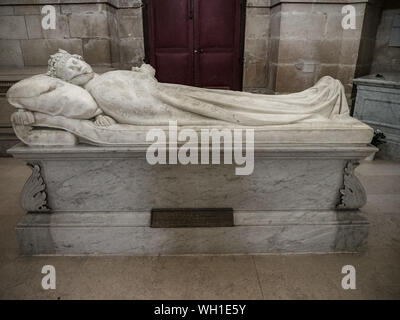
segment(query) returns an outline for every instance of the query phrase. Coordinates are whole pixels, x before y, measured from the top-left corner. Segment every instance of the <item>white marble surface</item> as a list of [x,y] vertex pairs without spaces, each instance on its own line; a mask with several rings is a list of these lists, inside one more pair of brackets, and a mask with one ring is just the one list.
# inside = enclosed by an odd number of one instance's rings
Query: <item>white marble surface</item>
[[[349,117],[345,119],[315,122],[309,123],[298,123],[283,125],[255,126],[241,126],[229,124],[225,125],[179,126],[178,130],[182,130],[188,128],[195,130],[199,137],[201,129],[216,129],[220,130],[225,128],[234,129],[254,129],[255,144],[267,143],[302,143],[321,144],[325,143],[350,144],[354,144],[358,143],[367,144],[371,141],[373,134],[372,128],[353,118]],[[88,142],[93,144],[105,146],[136,145],[149,145],[150,143],[146,141],[146,135],[152,129],[161,129],[168,133],[168,126],[136,126],[116,124],[111,126],[105,127],[97,126],[94,122],[86,120],[69,119],[61,116],[55,117],[40,113],[35,113],[35,125],[40,127],[55,128],[71,133],[80,138],[80,142]],[[30,141],[29,145],[39,145],[43,144],[43,139],[37,139],[37,141]]]
[[254,172],[248,176],[236,176],[233,165],[149,165],[145,159],[115,159],[70,161],[72,160],[42,161],[42,173],[45,178],[49,205],[53,211],[140,211],[163,207],[232,207],[236,209],[258,210],[319,209],[334,209],[339,201],[339,190],[343,183],[343,174],[344,160],[320,160],[270,159],[256,158]]
[[[372,137],[371,129],[350,117],[343,86],[339,81],[329,77],[323,77],[312,87],[301,92],[285,95],[267,95],[225,90],[216,90],[172,84],[158,83],[155,77],[155,71],[150,65],[144,64],[138,69],[109,71],[100,75],[95,74],[90,66],[79,55],[71,55],[64,50],[60,51],[50,57],[48,75],[41,75],[23,80],[11,87],[8,93],[9,102],[21,110],[12,119],[14,129],[18,126],[26,126],[34,130],[15,130],[18,137],[28,145],[65,145],[62,139],[58,144],[51,131],[39,129],[43,127],[64,130],[78,137],[80,142],[87,142],[99,145],[133,145],[143,141],[142,132],[153,127],[166,126],[171,121],[177,121],[179,126],[199,127],[210,126],[234,127],[241,126],[261,128],[261,132],[269,132],[272,136],[272,141],[282,143],[331,143],[349,140],[353,143],[369,143]],[[301,133],[296,140],[297,132]],[[276,127],[269,130],[269,126]],[[300,128],[295,126],[301,124]]]
[[[266,145],[256,150],[254,172],[248,176],[236,176],[234,165],[149,165],[144,156],[144,151],[133,147],[99,147],[79,145],[72,147],[31,147],[20,145],[11,149],[9,153],[30,163],[39,165],[47,196],[47,204],[53,213],[39,214],[27,214],[18,228],[22,252],[27,254],[150,254],[223,253],[308,252],[359,251],[368,235],[366,221],[353,212],[336,212],[335,207],[339,203],[345,165],[351,160],[361,159],[371,152],[372,148],[360,145],[297,145]],[[149,227],[150,209],[161,208],[181,208],[230,207],[234,209],[235,226],[230,228],[210,228],[154,229]]]
[[[46,104],[52,95],[57,95],[58,86],[65,90],[58,97],[68,96],[68,90],[74,96],[79,96],[76,91],[85,88],[95,100],[99,108],[107,115],[113,118],[119,123],[134,125],[167,125],[170,120],[176,120],[182,125],[229,124],[253,126],[266,125],[280,125],[301,122],[314,122],[336,119],[345,119],[349,117],[349,110],[345,96],[343,85],[339,81],[327,76],[322,78],[312,87],[302,92],[286,95],[265,95],[226,90],[216,90],[173,84],[158,83],[155,77],[155,70],[149,64],[144,64],[139,68],[135,67],[130,70],[121,70],[111,71],[98,75],[94,73],[90,65],[85,62],[81,56],[70,54],[64,50],[60,50],[50,57],[48,71],[46,76],[40,75],[34,79],[26,79],[10,88],[9,103],[15,104],[13,97],[25,96],[25,91],[33,91],[30,95],[31,100],[17,103],[16,106],[20,108],[22,104],[27,110],[37,111],[30,103],[34,97],[43,100],[41,104]],[[51,106],[51,100],[49,107],[41,107],[40,111],[54,116],[54,110],[58,105]],[[53,78],[67,85],[48,85]],[[30,82],[28,86],[21,84],[26,81]]]
[[[101,212],[73,212],[63,211],[50,214],[43,213],[41,214],[27,214],[18,226],[20,228],[32,226],[48,228],[52,226],[63,227],[150,227],[151,221],[151,214],[149,211],[123,212],[114,212],[111,214],[105,211]],[[295,224],[306,225],[333,225],[354,223],[357,224],[367,224],[365,219],[358,210],[350,211],[321,210],[275,211],[260,211],[236,210],[234,213],[234,226],[274,226]]]
[[91,119],[101,112],[92,96],[84,89],[78,86],[74,85],[62,80],[45,75],[40,74],[20,81],[13,85],[7,92],[7,98],[10,104],[19,109],[26,109],[35,112],[45,113],[51,116],[62,116],[73,119]]
[[[338,159],[363,159],[377,150],[375,147],[361,143],[276,143],[270,143],[256,139],[254,146],[254,152],[256,156],[267,158],[279,158]],[[134,145],[124,146],[94,146],[83,144],[68,146],[29,146],[19,143],[7,151],[17,158],[28,160],[37,160],[44,159],[48,160],[63,159],[94,159],[98,158],[105,159],[144,158],[148,145],[139,143]],[[209,150],[213,149],[210,146]]]
[[[141,226],[140,219],[132,219],[132,215],[124,213],[67,213],[50,215],[46,214],[27,215],[17,228],[20,241],[21,253],[26,255],[37,254],[55,254],[59,255],[78,254],[148,255],[171,254],[241,253],[312,252],[352,252],[361,250],[365,244],[368,233],[368,224],[364,218],[353,212],[343,214],[346,218],[338,217],[335,211],[325,212],[319,215],[314,212],[304,211],[294,219],[291,212],[281,211],[281,217],[277,219],[277,213],[259,212],[263,217],[265,224],[258,220],[258,225],[240,225],[232,227],[212,228],[151,228],[147,226]],[[80,215],[81,219],[75,217]],[[268,222],[269,219],[275,223]]]
[[344,168],[349,159],[361,159],[370,153],[373,148],[358,146],[328,146],[270,145],[255,151],[254,170],[250,176],[236,176],[235,171],[236,165],[149,165],[143,151],[125,147],[102,148],[79,145],[74,147],[37,147],[17,146],[11,149],[10,153],[33,164],[39,164],[46,187],[48,203],[53,212],[62,211],[107,211],[114,212],[129,211],[140,212],[162,207],[231,207],[236,210],[333,210],[339,202],[340,190],[343,186],[343,178]]

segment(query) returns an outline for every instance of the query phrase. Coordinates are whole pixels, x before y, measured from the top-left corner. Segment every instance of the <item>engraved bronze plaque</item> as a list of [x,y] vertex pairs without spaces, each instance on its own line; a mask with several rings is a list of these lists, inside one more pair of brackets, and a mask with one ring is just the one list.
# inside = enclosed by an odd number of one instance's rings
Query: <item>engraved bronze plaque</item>
[[188,227],[186,228],[195,227],[231,227],[234,225],[233,214],[233,208],[160,208],[156,208],[151,210],[151,227],[156,228],[181,228]]

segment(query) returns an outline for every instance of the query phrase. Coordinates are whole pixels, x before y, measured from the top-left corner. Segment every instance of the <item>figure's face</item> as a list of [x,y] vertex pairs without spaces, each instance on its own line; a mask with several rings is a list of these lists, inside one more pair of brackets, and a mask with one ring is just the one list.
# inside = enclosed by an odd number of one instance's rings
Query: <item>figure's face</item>
[[93,78],[94,74],[92,69],[90,65],[85,62],[77,57],[71,56],[67,61],[64,66],[62,72],[62,77],[64,80],[76,85],[83,85]]

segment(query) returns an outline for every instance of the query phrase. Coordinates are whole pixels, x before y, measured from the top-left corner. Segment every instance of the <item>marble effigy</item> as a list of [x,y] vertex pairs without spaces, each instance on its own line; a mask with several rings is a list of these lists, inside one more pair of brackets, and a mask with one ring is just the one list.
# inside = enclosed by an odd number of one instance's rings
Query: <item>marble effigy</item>
[[[322,79],[313,87],[301,93],[283,96],[272,96],[204,89],[157,83],[153,69],[146,65],[131,71],[115,72],[104,77],[94,75],[90,67],[81,58],[62,51],[49,60],[49,73],[17,84],[7,93],[10,103],[19,109],[12,117],[14,129],[22,143],[10,149],[8,153],[27,162],[32,167],[32,175],[22,190],[21,204],[28,213],[16,227],[22,254],[141,254],[246,253],[290,252],[345,252],[362,250],[368,236],[368,223],[358,210],[366,201],[365,191],[353,172],[359,161],[377,150],[369,145],[373,132],[371,128],[350,116],[341,83],[331,78]],[[145,134],[152,128],[164,129],[169,120],[177,120],[180,130],[187,128],[199,131],[203,128],[216,129],[251,128],[254,132],[254,171],[249,175],[237,175],[233,164],[150,164],[146,158],[146,151],[150,145]],[[150,222],[153,208],[234,208],[234,227],[152,228]],[[166,147],[178,148],[169,140]]]
[[[49,59],[49,72],[45,75],[38,75],[21,81],[12,86],[7,93],[8,102],[19,110],[12,115],[12,123],[17,136],[27,145],[72,145],[83,142],[99,145],[132,145],[137,130],[145,126],[166,126],[171,120],[177,121],[180,126],[245,126],[254,128],[302,124],[310,133],[315,126],[321,130],[333,128],[337,126],[348,128],[359,123],[350,117],[343,86],[339,81],[329,77],[323,77],[312,87],[302,92],[286,95],[267,95],[190,87],[182,85],[159,83],[155,77],[155,71],[150,65],[144,64],[139,68],[134,68],[130,71],[126,70],[109,71],[101,75],[95,74],[90,66],[79,56],[61,50]],[[316,139],[320,132],[316,131],[313,135]]]

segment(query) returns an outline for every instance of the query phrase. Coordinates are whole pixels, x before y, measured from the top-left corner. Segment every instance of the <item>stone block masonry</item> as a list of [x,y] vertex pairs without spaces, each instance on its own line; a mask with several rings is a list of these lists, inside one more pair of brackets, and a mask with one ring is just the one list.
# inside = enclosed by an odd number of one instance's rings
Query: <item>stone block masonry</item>
[[[382,12],[381,1],[363,0],[338,0],[334,1],[320,0],[247,0],[246,5],[246,14],[243,75],[243,90],[264,93],[289,93],[303,90],[314,84],[321,76],[328,75],[337,78],[344,84],[347,96],[351,96],[353,88],[352,79],[369,73],[373,64],[375,70],[381,69],[387,72],[394,69],[398,64],[398,47],[388,47],[390,29],[394,17],[400,10],[397,1],[386,0]],[[45,1],[56,8],[57,22],[55,30],[42,30],[41,25],[41,5],[34,0],[4,0],[0,5],[0,65],[8,67],[27,67],[45,65],[47,56],[55,51],[59,47],[82,55],[91,65],[114,67],[120,69],[129,69],[142,63],[145,57],[142,8],[146,3],[138,0],[88,0],[81,4],[71,0]],[[342,7],[351,4],[356,10],[356,29],[343,30],[341,23],[343,18]]]
[[373,17],[371,6],[366,3],[352,3],[356,13],[356,24],[355,29],[343,29],[341,21],[345,15],[341,12],[344,4],[338,3],[326,4],[322,3],[288,3],[282,2],[276,9],[277,23],[280,25],[273,28],[280,31],[275,34],[275,41],[278,41],[275,61],[270,62],[275,65],[276,79],[270,86],[277,92],[282,93],[300,91],[309,87],[324,75],[330,75],[342,81],[349,96],[352,90],[352,82],[357,66],[364,66],[372,63],[368,58],[364,61],[360,62],[366,56],[366,52],[360,53],[364,33],[374,34],[366,28],[364,22],[364,16],[367,12]]
[[41,25],[42,16],[41,11],[42,6],[33,1],[25,1],[10,1],[4,5],[0,5],[0,65],[6,67],[22,67],[43,66],[47,64],[48,56],[60,48],[83,56],[85,60],[94,65],[110,67],[129,68],[133,65],[139,65],[143,62],[144,54],[141,1],[85,1],[85,4],[73,3],[69,1],[54,1],[53,5],[56,9],[56,30],[44,30]]

